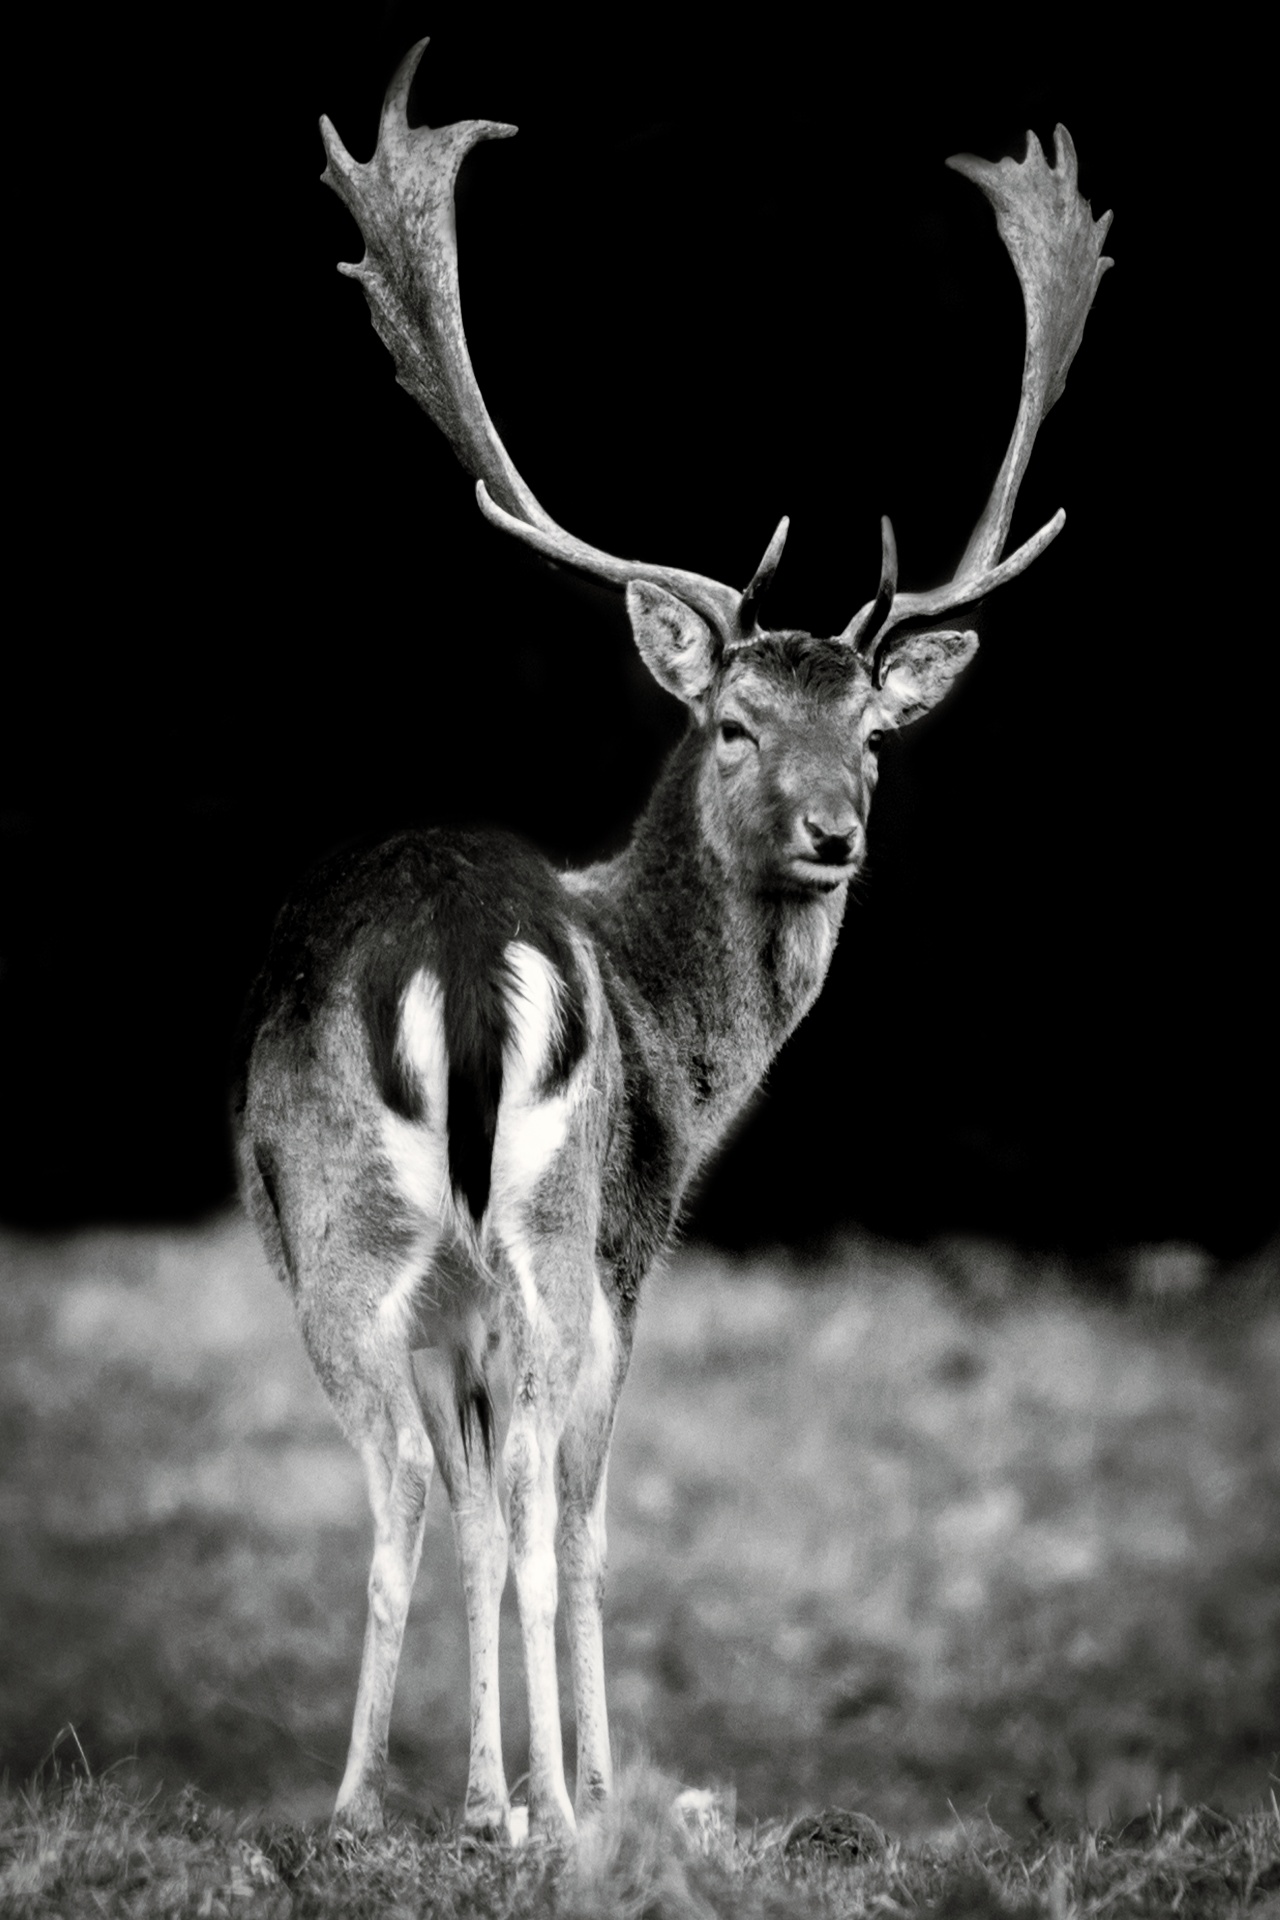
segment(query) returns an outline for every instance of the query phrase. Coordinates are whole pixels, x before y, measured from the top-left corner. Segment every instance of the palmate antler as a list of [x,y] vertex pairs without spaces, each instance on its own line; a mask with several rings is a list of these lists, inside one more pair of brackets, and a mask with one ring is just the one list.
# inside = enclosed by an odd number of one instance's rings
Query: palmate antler
[[424,38],[405,55],[387,90],[374,157],[365,166],[352,160],[326,117],[320,125],[329,164],[323,176],[355,217],[367,246],[364,261],[339,267],[363,286],[376,330],[393,357],[399,381],[447,437],[462,465],[477,479],[477,498],[486,517],[551,559],[621,587],[639,579],[663,587],[700,613],[728,644],[741,643],[757,634],[756,610],[781,557],[789,522],[782,519],[750,584],[742,591],[685,570],[613,557],[564,531],[543,509],[508,457],[480,395],[465,340],[460,309],[453,185],[463,157],[479,140],[510,137],[517,129],[493,122],[470,121],[439,129],[408,127],[407,104],[411,84],[428,41]]
[[897,593],[897,552],[889,519],[882,520],[883,555],[879,593],[851,621],[843,636],[870,656],[876,681],[895,631],[908,622],[928,621],[976,602],[1029,566],[1057,535],[1066,520],[1062,509],[1010,557],[1001,561],[1018,491],[1040,423],[1061,394],[1101,277],[1113,263],[1100,252],[1113,217],[1109,211],[1096,223],[1077,189],[1077,156],[1068,131],[1060,124],[1055,128],[1055,164],[1050,167],[1034,132],[1028,132],[1025,160],[991,163],[969,155],[952,156],[946,164],[975,182],[993,203],[998,227],[1022,286],[1026,318],[1026,340],[1020,406],[1009,447],[987,503],[951,581],[927,592]]
[[[387,91],[375,153],[367,165],[353,161],[326,117],[320,123],[329,164],[323,176],[355,217],[367,246],[363,261],[339,267],[363,286],[377,331],[395,361],[397,378],[447,437],[462,465],[477,478],[477,498],[485,516],[548,558],[620,587],[639,579],[664,588],[701,614],[729,647],[758,637],[757,609],[781,558],[789,523],[782,519],[751,582],[742,591],[685,570],[615,557],[567,533],[548,515],[510,461],[480,395],[463,333],[458,285],[454,182],[463,157],[481,139],[509,137],[514,127],[473,120],[438,129],[408,127],[408,93],[426,45],[424,38],[405,55]],[[1012,440],[989,500],[952,581],[923,593],[898,593],[896,548],[889,520],[882,520],[883,556],[879,591],[838,637],[867,654],[877,681],[895,632],[972,605],[1031,564],[1065,524],[1061,511],[1008,559],[1000,559],[1035,433],[1062,389],[1101,275],[1111,263],[1099,253],[1112,215],[1095,223],[1076,189],[1076,154],[1065,128],[1056,128],[1057,163],[1050,168],[1033,133],[1023,163],[956,156],[948,162],[986,192],[1022,285],[1027,321],[1022,397]]]

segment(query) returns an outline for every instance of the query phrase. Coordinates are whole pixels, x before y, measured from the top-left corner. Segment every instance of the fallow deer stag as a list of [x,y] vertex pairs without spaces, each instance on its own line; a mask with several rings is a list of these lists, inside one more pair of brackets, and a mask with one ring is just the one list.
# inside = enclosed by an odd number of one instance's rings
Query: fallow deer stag
[[360,282],[399,379],[449,439],[489,520],[547,557],[624,588],[635,643],[658,683],[686,705],[691,719],[625,852],[582,871],[559,873],[511,838],[492,832],[406,831],[368,854],[337,856],[283,908],[258,989],[238,1129],[245,1195],[273,1264],[292,1293],[310,1359],[366,1472],[376,1535],[353,1731],[335,1817],[363,1827],[380,1822],[393,1691],[434,1461],[450,1500],[470,1638],[471,1739],[465,1826],[493,1837],[512,1832],[499,1722],[498,1620],[511,1542],[528,1681],[530,1828],[552,1839],[575,1827],[564,1776],[554,1640],[559,1580],[564,1582],[576,1712],[578,1817],[611,1790],[601,1633],[607,1456],[644,1275],[668,1243],[686,1191],[820,990],[863,850],[880,736],[932,709],[974,653],[977,635],[958,616],[1026,568],[1061,530],[1062,512],[1008,558],[1001,558],[1035,431],[1061,391],[1102,272],[1105,230],[1078,194],[1072,141],[1059,126],[1052,166],[1031,134],[1024,162],[951,159],[989,198],[1024,292],[1027,338],[1020,409],[1002,469],[953,580],[931,591],[899,592],[894,537],[886,519],[879,591],[833,639],[762,628],[758,611],[783,549],[785,519],[743,591],[684,570],[614,558],[562,530],[539,504],[506,455],[474,381],[458,304],[453,183],[469,148],[514,129],[489,122],[410,128],[406,103],[424,41],[393,77],[372,161],[356,164],[325,120],[326,180],[358,221],[368,251],[341,271]]

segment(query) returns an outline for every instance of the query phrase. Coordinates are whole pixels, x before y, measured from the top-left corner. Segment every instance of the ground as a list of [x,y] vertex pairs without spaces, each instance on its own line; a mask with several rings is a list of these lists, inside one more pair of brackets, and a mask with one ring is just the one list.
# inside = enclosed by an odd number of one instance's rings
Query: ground
[[[617,1748],[644,1780],[655,1763],[677,1782],[717,1790],[718,1819],[777,1839],[804,1813],[834,1807],[871,1819],[899,1845],[948,1848],[958,1833],[1000,1834],[1009,1846],[1142,1820],[1168,1840],[1167,1810],[1211,1803],[1237,1824],[1267,1818],[1280,1743],[1280,1292],[1271,1257],[1222,1275],[1192,1249],[1139,1249],[1095,1275],[970,1241],[914,1251],[853,1239],[805,1267],[783,1256],[734,1262],[690,1249],[650,1288],[612,1460],[606,1650]],[[307,1367],[287,1306],[238,1216],[198,1227],[4,1240],[0,1306],[2,1397],[0,1745],[12,1787],[43,1771],[46,1792],[88,1791],[188,1793],[246,1832],[303,1832],[329,1812],[344,1753],[362,1632],[369,1529],[360,1474]],[[462,1801],[467,1717],[463,1623],[445,1510],[436,1490],[393,1724],[393,1811],[439,1825]],[[508,1629],[504,1660],[510,1777],[523,1771],[518,1636]]]

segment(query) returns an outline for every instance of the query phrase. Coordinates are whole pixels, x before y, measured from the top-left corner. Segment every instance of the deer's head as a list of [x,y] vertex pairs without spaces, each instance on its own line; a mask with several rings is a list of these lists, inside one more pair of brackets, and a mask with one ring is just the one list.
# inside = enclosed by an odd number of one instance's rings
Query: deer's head
[[1018,489],[1039,424],[1061,393],[1107,259],[1100,252],[1112,216],[1095,221],[1077,189],[1076,156],[1067,130],[1058,126],[1052,166],[1032,133],[1022,163],[957,156],[948,162],[987,194],[1022,287],[1027,329],[1021,399],[1011,442],[985,508],[952,579],[927,592],[899,592],[896,548],[890,522],[883,520],[879,591],[834,639],[766,633],[757,612],[782,554],[788,523],[782,520],[753,578],[742,591],[685,570],[617,558],[564,532],[542,508],[508,458],[479,393],[465,343],[458,290],[453,184],[463,156],[481,139],[511,135],[513,128],[475,120],[440,129],[408,126],[406,101],[426,40],[409,52],[388,89],[376,152],[364,166],[352,160],[327,120],[321,123],[329,164],[324,176],[357,219],[368,248],[363,262],[340,269],[363,284],[376,328],[394,358],[398,379],[439,426],[476,482],[484,516],[550,559],[626,589],[635,642],[656,679],[688,706],[702,739],[701,806],[711,843],[766,883],[807,890],[839,886],[861,863],[879,737],[935,706],[977,647],[963,615],[1037,558],[1065,523],[1061,511],[1009,557],[1002,559]]
[[865,855],[867,818],[878,770],[878,748],[885,733],[919,716],[937,703],[977,647],[974,632],[936,629],[905,633],[884,654],[866,653],[845,636],[822,640],[802,632],[758,632],[749,640],[728,646],[706,620],[677,596],[644,580],[630,583],[626,600],[637,647],[658,682],[686,704],[701,738],[700,808],[705,835],[727,864],[764,887],[792,891],[828,891],[854,877]]

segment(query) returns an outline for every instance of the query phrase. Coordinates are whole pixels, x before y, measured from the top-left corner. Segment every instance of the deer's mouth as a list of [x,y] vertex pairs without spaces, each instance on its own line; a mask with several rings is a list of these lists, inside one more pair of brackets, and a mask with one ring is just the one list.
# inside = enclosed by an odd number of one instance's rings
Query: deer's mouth
[[782,870],[785,878],[800,890],[829,892],[851,880],[856,874],[861,864],[860,856],[838,863],[823,859],[816,855],[792,854],[786,861]]

